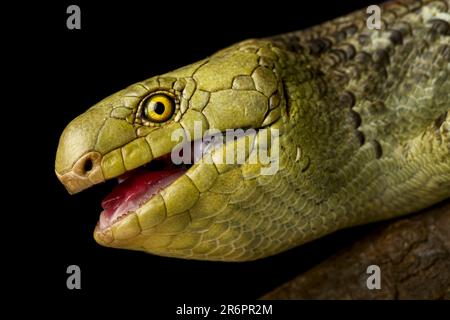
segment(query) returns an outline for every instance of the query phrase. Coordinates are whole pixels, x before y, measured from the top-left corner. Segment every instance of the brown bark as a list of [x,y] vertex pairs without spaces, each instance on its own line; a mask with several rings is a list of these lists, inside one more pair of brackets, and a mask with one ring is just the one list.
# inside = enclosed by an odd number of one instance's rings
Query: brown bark
[[[418,214],[389,223],[360,240],[347,249],[295,278],[262,297],[264,299],[450,299],[450,198],[443,202]],[[379,265],[381,272],[381,289],[375,289],[369,290],[366,283],[369,276],[366,271],[369,265]]]

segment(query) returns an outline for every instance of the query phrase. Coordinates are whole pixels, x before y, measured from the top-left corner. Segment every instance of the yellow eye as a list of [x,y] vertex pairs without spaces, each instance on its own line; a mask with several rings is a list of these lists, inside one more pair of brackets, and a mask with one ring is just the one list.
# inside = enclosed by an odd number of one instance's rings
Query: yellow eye
[[158,122],[158,123],[166,121],[171,118],[175,110],[175,105],[174,100],[170,97],[166,95],[162,94],[155,94],[146,99],[143,103],[143,114],[144,118],[152,122]]

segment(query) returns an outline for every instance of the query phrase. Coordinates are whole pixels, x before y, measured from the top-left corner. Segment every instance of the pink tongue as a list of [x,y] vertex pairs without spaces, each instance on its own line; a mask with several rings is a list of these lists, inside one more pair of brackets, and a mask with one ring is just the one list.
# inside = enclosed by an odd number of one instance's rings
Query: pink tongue
[[157,171],[150,171],[143,169],[137,169],[130,173],[126,179],[113,189],[113,190],[109,195],[104,198],[101,204],[105,212],[106,216],[111,217],[120,206],[126,203],[134,203],[138,205],[147,200],[152,194],[156,194],[161,189],[168,185],[183,173],[186,169],[172,167]]

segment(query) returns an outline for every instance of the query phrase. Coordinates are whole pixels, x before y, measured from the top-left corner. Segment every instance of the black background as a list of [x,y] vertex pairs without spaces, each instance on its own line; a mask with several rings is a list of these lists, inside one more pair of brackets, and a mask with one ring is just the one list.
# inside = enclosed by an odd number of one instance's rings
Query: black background
[[[195,2],[147,1],[95,2],[81,1],[40,4],[15,9],[22,14],[22,19],[10,25],[10,30],[18,31],[24,20],[31,24],[25,34],[10,35],[21,59],[14,83],[23,94],[14,94],[18,107],[14,117],[22,119],[14,123],[19,132],[18,139],[26,139],[26,156],[13,160],[22,168],[23,178],[11,180],[13,191],[27,189],[26,195],[13,200],[19,204],[18,214],[12,217],[26,229],[15,231],[24,242],[19,254],[29,262],[24,264],[33,275],[25,279],[37,281],[36,288],[44,288],[54,296],[62,297],[85,296],[94,299],[105,297],[114,301],[122,295],[130,296],[139,294],[151,301],[171,300],[182,301],[215,301],[257,298],[348,246],[377,225],[365,226],[342,231],[270,258],[248,263],[228,263],[193,261],[160,257],[138,252],[104,248],[95,243],[92,234],[101,209],[100,201],[108,192],[107,186],[99,186],[70,197],[54,174],[54,161],[59,135],[70,120],[103,98],[133,83],[196,61],[222,48],[247,38],[267,36],[302,29],[369,5],[374,1],[298,1],[283,1],[260,2],[228,1]],[[82,290],[69,291],[66,287],[66,267],[72,264],[80,265],[82,272]],[[81,6],[81,30],[67,30],[66,25],[66,7],[72,3]]]

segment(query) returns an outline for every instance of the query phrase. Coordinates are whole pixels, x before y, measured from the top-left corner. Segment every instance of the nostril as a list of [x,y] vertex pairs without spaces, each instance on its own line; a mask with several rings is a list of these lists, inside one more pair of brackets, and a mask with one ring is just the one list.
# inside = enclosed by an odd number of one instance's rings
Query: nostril
[[88,153],[83,156],[74,164],[73,169],[75,173],[81,176],[87,176],[92,174],[93,173],[99,171],[97,170],[100,164],[101,155],[97,152],[90,152]]
[[89,173],[93,168],[93,162],[91,158],[87,158],[84,163],[83,170],[85,173]]
[[78,159],[73,166],[71,171],[78,177],[82,179],[103,179],[101,167],[101,161],[102,157],[101,154],[95,151],[92,151],[86,154],[85,154]]

